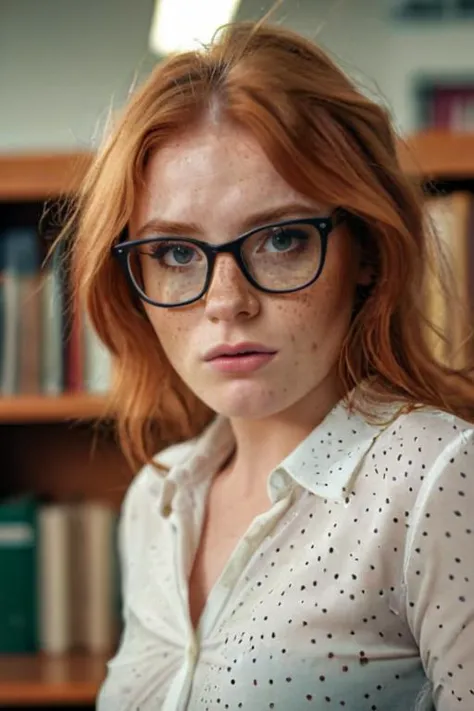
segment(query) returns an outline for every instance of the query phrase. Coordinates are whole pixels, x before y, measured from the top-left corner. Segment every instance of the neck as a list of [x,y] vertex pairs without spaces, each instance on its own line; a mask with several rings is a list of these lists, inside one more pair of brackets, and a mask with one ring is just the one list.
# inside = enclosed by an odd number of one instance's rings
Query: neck
[[334,377],[327,379],[300,401],[284,411],[260,420],[232,419],[231,423],[236,443],[235,453],[225,470],[227,476],[244,496],[250,496],[259,492],[265,487],[269,473],[296,448],[326,416],[341,398],[342,393]]

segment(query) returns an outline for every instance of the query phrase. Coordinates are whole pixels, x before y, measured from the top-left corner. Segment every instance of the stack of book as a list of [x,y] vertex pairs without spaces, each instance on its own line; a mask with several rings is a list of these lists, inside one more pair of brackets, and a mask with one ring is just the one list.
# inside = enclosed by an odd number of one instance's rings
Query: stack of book
[[110,362],[108,353],[80,310],[71,308],[72,301],[63,252],[59,248],[42,269],[41,243],[35,229],[14,227],[0,231],[0,390],[3,395],[37,394],[56,395],[68,392],[106,393],[110,384]]
[[0,501],[0,639],[0,654],[28,654],[40,652],[57,655],[78,651],[91,654],[108,654],[116,647],[120,634],[120,576],[117,537],[117,514],[108,504],[87,501],[79,503],[40,503],[31,495]]

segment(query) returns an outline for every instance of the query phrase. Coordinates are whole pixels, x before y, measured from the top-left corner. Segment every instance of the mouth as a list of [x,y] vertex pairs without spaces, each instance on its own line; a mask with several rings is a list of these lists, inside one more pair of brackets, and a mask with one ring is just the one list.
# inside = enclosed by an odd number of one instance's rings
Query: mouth
[[229,345],[225,344],[212,348],[205,354],[204,359],[206,361],[212,361],[223,358],[230,359],[236,359],[244,357],[269,355],[275,355],[277,351],[261,344],[251,343],[239,343],[241,344]]
[[277,351],[258,344],[250,344],[248,345],[237,345],[233,347],[226,346],[218,347],[210,350],[205,359],[212,368],[222,373],[228,373],[239,374],[250,373],[261,368],[270,362],[276,356]]
[[253,355],[269,355],[272,353],[269,351],[247,350],[243,350],[238,352],[232,353],[223,353],[219,356],[215,356],[218,358],[230,358],[228,359],[236,358]]

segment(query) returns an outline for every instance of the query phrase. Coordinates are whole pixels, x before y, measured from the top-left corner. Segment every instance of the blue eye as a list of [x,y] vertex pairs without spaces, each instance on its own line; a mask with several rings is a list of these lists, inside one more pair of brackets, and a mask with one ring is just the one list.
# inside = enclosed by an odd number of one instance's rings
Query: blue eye
[[269,251],[278,252],[285,252],[295,248],[308,239],[308,235],[304,231],[293,228],[280,228],[271,234],[265,241],[265,246],[270,245]]
[[174,267],[185,266],[189,264],[198,257],[197,250],[190,246],[185,244],[167,243],[161,243],[155,244],[151,243],[149,249],[148,253],[152,258],[165,266]]

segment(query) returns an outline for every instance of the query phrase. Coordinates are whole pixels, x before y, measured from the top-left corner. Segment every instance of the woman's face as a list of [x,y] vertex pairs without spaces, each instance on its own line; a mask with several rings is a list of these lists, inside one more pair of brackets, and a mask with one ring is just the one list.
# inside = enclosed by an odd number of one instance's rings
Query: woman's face
[[[259,419],[276,415],[304,403],[324,401],[336,387],[335,366],[350,322],[356,284],[366,280],[359,267],[358,250],[342,223],[330,233],[324,270],[318,280],[305,290],[288,294],[269,294],[260,291],[248,282],[230,254],[218,255],[209,291],[199,301],[187,306],[168,309],[145,304],[146,312],[168,359],[181,378],[194,393],[213,410],[229,417]],[[151,158],[147,167],[144,187],[139,195],[131,224],[131,236],[175,236],[178,222],[183,236],[196,238],[215,245],[231,241],[248,229],[284,219],[328,215],[330,206],[320,204],[298,193],[277,173],[253,137],[235,126],[209,124],[173,140]],[[208,361],[207,355],[212,347],[251,343],[268,350],[270,354]],[[153,229],[142,229],[153,220]]]

